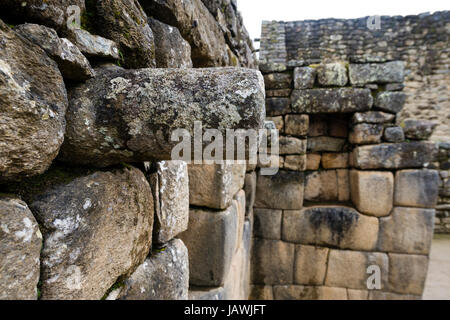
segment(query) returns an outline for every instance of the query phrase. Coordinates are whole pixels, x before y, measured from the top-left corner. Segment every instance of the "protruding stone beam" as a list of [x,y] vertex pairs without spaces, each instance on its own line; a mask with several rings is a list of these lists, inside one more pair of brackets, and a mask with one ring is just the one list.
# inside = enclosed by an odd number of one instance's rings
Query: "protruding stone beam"
[[[259,71],[248,69],[227,68],[187,69],[150,69],[126,70],[119,67],[112,66],[98,69],[96,77],[70,90],[70,105],[67,115],[67,130],[60,157],[63,161],[102,167],[126,161],[170,160],[173,147],[184,141],[182,136],[177,135],[177,140],[172,141],[171,137],[174,130],[183,129],[190,133],[193,152],[194,122],[201,121],[203,129],[209,128],[216,129],[221,133],[225,146],[227,129],[263,129],[265,115],[263,78]],[[208,145],[211,141],[205,141],[204,146]]]

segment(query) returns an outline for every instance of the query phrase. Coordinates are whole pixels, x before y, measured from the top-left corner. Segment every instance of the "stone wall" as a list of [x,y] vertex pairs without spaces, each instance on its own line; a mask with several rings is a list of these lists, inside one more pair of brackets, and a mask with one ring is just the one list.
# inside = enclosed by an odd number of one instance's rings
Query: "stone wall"
[[439,155],[438,157],[440,173],[439,186],[439,194],[438,203],[436,207],[436,220],[435,233],[450,233],[450,147],[449,143],[439,143]]
[[[417,120],[398,121],[397,117],[406,102],[403,90],[404,64],[400,61],[373,63],[359,63],[337,62],[299,66],[302,62],[296,61],[297,68],[270,62],[263,66],[266,90],[266,113],[279,131],[279,156],[275,155],[273,160],[281,165],[279,172],[272,176],[258,174],[254,210],[254,241],[252,259],[252,299],[420,299],[424,288],[434,224],[436,202],[438,197],[437,144],[424,141],[433,133],[433,123]],[[379,286],[369,278],[376,268],[379,276]]]
[[288,22],[264,21],[262,27],[260,60],[268,62],[295,65],[298,60],[314,63],[326,62],[339,60],[360,62],[401,60],[405,62],[405,87],[404,91],[407,95],[407,102],[398,119],[415,118],[434,121],[439,124],[432,138],[434,140],[447,142],[450,135],[449,119],[450,115],[450,100],[448,94],[450,86],[449,57],[448,49],[450,12],[444,11],[431,14],[423,14],[415,16],[381,16],[378,30],[374,24],[369,30],[368,23],[368,17],[357,19],[329,19]]

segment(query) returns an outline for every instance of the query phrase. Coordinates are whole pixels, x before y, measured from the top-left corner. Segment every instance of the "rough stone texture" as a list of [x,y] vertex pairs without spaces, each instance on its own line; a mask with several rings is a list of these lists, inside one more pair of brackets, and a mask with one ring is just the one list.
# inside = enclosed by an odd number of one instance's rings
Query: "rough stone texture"
[[304,177],[302,172],[280,170],[277,174],[269,176],[258,175],[256,194],[255,207],[260,208],[287,209],[301,209],[303,206],[303,195],[304,187],[303,183]]
[[408,255],[389,253],[389,290],[398,293],[417,295],[421,296],[422,295],[428,268],[428,257],[420,255]]
[[281,239],[282,210],[265,209],[261,208],[254,208],[254,236],[265,239],[277,240]]
[[304,171],[306,170],[307,160],[307,155],[305,154],[303,155],[287,155],[285,158],[284,165],[283,163],[283,168],[290,170],[300,171]]
[[346,202],[350,200],[350,185],[349,170],[345,169],[338,169],[337,171],[336,169],[337,175],[338,199],[339,201],[343,201]]
[[57,62],[60,71],[64,78],[75,81],[84,81],[94,76],[94,72],[89,62],[72,42],[65,38],[59,38],[55,30],[47,27],[35,24],[25,24],[16,26],[14,30],[21,35],[42,48],[48,55],[50,57]]
[[428,254],[430,250],[433,235],[434,217],[435,214],[434,209],[427,209],[396,207],[390,216],[381,218],[380,221],[380,232],[377,246],[379,251],[416,254]]
[[183,39],[178,29],[169,25],[163,23],[150,17],[148,21],[154,35],[156,67],[161,68],[192,68],[191,52],[191,48],[188,42]]
[[294,76],[293,74],[294,82],[294,88],[297,89],[308,89],[313,88],[316,76],[316,70],[310,67],[299,67],[294,69]]
[[296,248],[295,258],[294,277],[294,284],[315,285],[323,285],[327,268],[327,264],[329,249],[327,248],[318,247],[302,245],[297,245]]
[[274,292],[274,299],[277,300],[347,300],[347,293],[345,288],[338,288],[322,286],[312,286],[290,285],[285,285],[283,286],[274,286],[273,290]]
[[101,36],[115,41],[118,45],[123,58],[122,64],[127,68],[148,68],[155,67],[155,50],[154,37],[151,29],[147,22],[147,17],[138,1],[134,0],[103,0],[96,2],[96,13],[95,15],[97,30]]
[[293,210],[287,210],[283,212],[282,233],[282,239],[286,241],[302,244],[335,246],[341,249],[348,249],[369,251],[375,249],[378,233],[378,219],[374,217],[368,217],[360,214],[354,209],[347,207],[318,206],[305,208],[301,211]]
[[288,135],[301,136],[305,136],[308,134],[309,124],[309,119],[308,115],[295,115],[291,114],[293,115],[286,115],[285,118],[285,133]]
[[304,154],[306,153],[307,141],[306,139],[299,139],[294,137],[286,136],[280,136],[279,139],[279,154],[281,155],[292,154]]
[[233,201],[232,205],[225,210],[221,211],[212,211],[201,209],[191,208],[189,215],[189,228],[179,236],[188,248],[189,256],[189,280],[191,285],[202,286],[222,286],[230,266],[233,255],[237,245],[236,241],[238,233],[237,227],[238,221],[237,202]]
[[272,90],[266,90],[266,97],[289,97],[291,93],[291,89],[276,89]]
[[320,154],[308,153],[307,156],[307,161],[306,170],[318,170],[321,160],[321,156]]
[[380,268],[381,284],[381,289],[385,289],[387,286],[389,271],[389,262],[388,255],[384,253],[370,252],[364,252],[341,250],[330,250],[328,262],[327,275],[325,281],[325,285],[329,286],[344,287],[356,289],[367,289],[367,280],[370,274],[367,273],[368,266],[375,265]]
[[367,290],[349,289],[348,287],[347,292],[348,300],[368,300],[369,295],[369,291]]
[[310,172],[306,173],[305,178],[305,182],[304,199],[310,201],[330,201],[338,199],[338,188],[337,175],[335,170],[324,170],[322,171],[318,171]]
[[266,90],[275,89],[284,89],[291,88],[292,76],[290,73],[273,73],[269,74],[265,74],[264,76],[265,88]]
[[249,300],[273,300],[273,293],[272,286],[266,285],[252,285],[251,293],[249,297]]
[[182,241],[178,239],[174,239],[164,247],[156,251],[141,264],[132,275],[125,280],[122,287],[118,298],[122,300],[185,300],[188,298],[189,276],[189,267],[188,250]]
[[293,111],[300,113],[344,113],[369,110],[372,106],[373,100],[369,89],[347,88],[331,89],[319,88],[317,89],[293,90],[291,97],[291,106]]
[[349,142],[353,144],[373,144],[381,142],[381,138],[383,134],[383,125],[379,124],[371,124],[361,123],[363,124],[358,124],[353,127],[350,133],[349,138]]
[[348,166],[348,153],[323,153],[321,159],[323,168],[328,169],[332,169],[347,168]]
[[[264,95],[261,74],[256,70],[231,68],[199,69],[150,69],[128,70],[113,66],[96,70],[97,77],[71,89],[70,94],[70,105],[67,114],[67,127],[64,145],[61,151],[61,160],[73,163],[88,164],[101,167],[128,161],[169,160],[174,147],[182,143],[173,141],[171,137],[173,130],[181,128],[187,130],[193,137],[194,121],[202,121],[203,128],[217,128],[225,137],[226,129],[259,129],[263,127],[264,111]],[[190,145],[194,139],[189,139],[185,144]],[[184,141],[183,136],[177,138]]]
[[253,247],[252,266],[252,275],[254,284],[265,284],[269,285],[278,284],[291,284],[293,281],[293,273],[294,265],[295,245],[276,240],[271,240],[255,239]]
[[42,49],[30,42],[20,37],[5,24],[0,21],[0,80],[0,130],[2,138],[0,142],[0,180],[10,180],[43,173],[50,165],[56,156],[64,138],[65,122],[64,118],[67,106],[67,96],[62,76],[55,62],[49,58]]
[[422,300],[422,297],[419,295],[397,294],[398,293],[387,292],[375,290],[370,290],[369,293],[368,300]]
[[188,228],[189,214],[189,181],[187,165],[184,161],[172,160],[174,161],[164,161],[156,163],[157,171],[151,178],[151,182],[152,190],[155,202],[155,212],[154,239],[158,243],[165,243],[172,239],[180,233],[184,231]]
[[37,223],[26,203],[16,198],[4,196],[0,197],[0,254],[1,258],[0,263],[0,300],[33,300],[37,299],[37,285],[39,280],[40,262],[40,253],[42,241],[42,236]]
[[189,178],[189,201],[191,205],[201,206],[219,209],[226,209],[230,204],[234,195],[244,186],[245,176],[245,165],[234,164],[226,162],[219,164],[191,164],[188,166]]
[[385,128],[383,136],[383,139],[388,142],[392,142],[394,143],[401,142],[405,140],[405,137],[404,132],[402,128],[397,126],[393,126],[395,127],[389,127]]
[[386,83],[397,82],[401,83],[404,79],[404,63],[401,61],[392,61],[384,63],[360,64],[350,64],[349,69],[350,82],[354,85],[363,85],[369,83]]
[[430,121],[422,120],[407,119],[400,122],[400,125],[403,129],[406,138],[414,140],[425,140],[429,139],[437,125],[438,124]]
[[290,102],[289,98],[266,98],[266,102],[265,104],[266,108],[266,112],[268,116],[277,116],[286,114],[290,112]]
[[397,113],[401,111],[406,101],[406,94],[401,92],[382,92],[377,94],[376,98],[374,102],[374,107],[375,107],[384,111],[393,113]]
[[396,172],[395,181],[395,195],[394,204],[396,205],[410,207],[417,207],[434,208],[437,203],[439,188],[438,183],[439,175],[437,170],[402,170]]
[[342,150],[345,144],[345,140],[346,139],[330,137],[323,136],[319,137],[312,137],[307,139],[307,149],[312,152],[318,152],[322,151],[329,152],[338,152]]
[[348,83],[347,71],[346,67],[344,63],[334,62],[336,63],[331,63],[323,64],[319,65],[316,70],[317,72],[318,84],[325,86],[344,86]]
[[281,132],[284,132],[284,121],[282,116],[278,116],[274,117],[266,117],[266,121],[271,121],[275,124],[275,128]]
[[407,143],[386,144],[382,144],[370,146],[359,146],[354,149],[351,158],[351,162],[356,167],[362,169],[382,169],[418,168],[429,165],[435,159],[438,149],[435,143],[427,142],[405,142]]
[[114,41],[107,39],[97,35],[94,35],[85,30],[81,29],[72,29],[68,36],[72,43],[74,43],[83,54],[89,57],[98,58],[102,58],[112,60],[116,60],[120,59],[119,53],[119,49],[117,45]]
[[353,203],[360,212],[377,217],[390,215],[389,214],[393,206],[394,190],[394,175],[390,172],[366,171],[350,170],[350,178],[351,198]]
[[136,168],[110,172],[99,172],[76,179],[69,183],[55,186],[36,196],[30,207],[36,216],[43,230],[45,240],[41,258],[42,299],[100,299],[119,277],[130,275],[138,265],[143,262],[151,247],[154,207],[151,189],[144,175]]
[[352,122],[356,124],[357,123],[375,123],[373,124],[382,123],[387,123],[391,122],[395,119],[395,115],[378,111],[367,111],[369,112],[364,112],[362,113],[358,112],[353,115],[352,118]]

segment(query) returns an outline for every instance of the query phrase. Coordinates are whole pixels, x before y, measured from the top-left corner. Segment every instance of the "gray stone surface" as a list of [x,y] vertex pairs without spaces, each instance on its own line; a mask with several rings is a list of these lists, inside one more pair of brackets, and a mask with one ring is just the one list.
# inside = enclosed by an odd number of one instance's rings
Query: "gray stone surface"
[[313,286],[291,285],[277,285],[273,287],[273,294],[275,300],[347,300],[347,292],[345,288],[339,288],[323,286]]
[[188,300],[224,300],[224,288],[222,287],[198,287],[192,286],[189,290],[188,296]]
[[327,265],[329,250],[328,248],[319,247],[302,245],[297,245],[295,252],[294,283],[296,284],[313,285],[321,285],[324,283],[325,277],[327,270]]
[[384,131],[383,138],[385,141],[394,143],[401,142],[405,140],[405,137],[404,132],[402,128],[398,126],[395,126],[391,127],[386,127]]
[[410,207],[417,207],[434,208],[437,203],[439,188],[438,184],[439,176],[438,171],[434,170],[402,170],[396,172],[395,181],[395,196],[394,201],[395,205]]
[[395,293],[416,295],[421,296],[423,292],[428,268],[428,257],[421,255],[410,255],[389,253],[389,290]]
[[392,122],[395,118],[396,117],[392,114],[387,113],[378,111],[368,111],[366,112],[359,112],[355,113],[352,117],[352,122],[355,123],[385,123]]
[[320,137],[311,137],[307,139],[307,149],[312,152],[318,152],[322,151],[329,152],[337,152],[342,151],[343,148],[345,144],[345,139],[332,137],[322,136],[318,136]]
[[119,50],[117,44],[113,41],[102,37],[97,35],[94,35],[85,30],[81,29],[74,29],[69,33],[68,37],[79,49],[83,54],[89,57],[107,59],[112,60],[116,60],[120,59]]
[[261,208],[254,208],[254,236],[259,238],[277,240],[281,239],[282,210],[265,209]]
[[275,97],[277,98],[266,98],[265,107],[266,105],[266,112],[268,116],[277,116],[286,114],[290,112],[291,111],[289,98],[279,97]]
[[384,83],[397,82],[401,83],[404,79],[404,63],[401,61],[393,61],[391,62],[382,63],[360,64],[350,64],[349,69],[350,82],[354,85],[363,85],[369,83]]
[[308,115],[303,115],[290,114],[286,115],[284,120],[285,132],[287,135],[300,136],[305,136],[308,134],[309,124],[309,119]]
[[298,67],[294,69],[293,79],[294,77],[294,88],[297,89],[308,89],[313,88],[316,76],[316,70],[310,67]]
[[398,124],[402,127],[406,138],[414,140],[425,140],[429,139],[438,123],[424,120],[407,119],[402,121]]
[[405,104],[406,100],[406,94],[401,92],[381,92],[377,94],[374,103],[374,107],[384,111],[392,113],[396,113],[400,112]]
[[265,86],[266,90],[275,89],[282,89],[291,88],[292,78],[292,77],[291,73],[272,73],[270,74],[265,74],[264,77]]
[[347,73],[347,69],[344,63],[338,62],[331,63],[323,64],[319,65],[316,70],[317,72],[318,83],[323,86],[345,86],[348,81]]
[[362,123],[354,126],[350,132],[349,137],[349,142],[353,144],[375,144],[381,142],[381,138],[383,134],[383,124],[372,124]]
[[280,136],[279,139],[279,154],[281,155],[296,154],[305,154],[307,149],[307,140],[305,139],[299,139],[294,137],[286,136]]

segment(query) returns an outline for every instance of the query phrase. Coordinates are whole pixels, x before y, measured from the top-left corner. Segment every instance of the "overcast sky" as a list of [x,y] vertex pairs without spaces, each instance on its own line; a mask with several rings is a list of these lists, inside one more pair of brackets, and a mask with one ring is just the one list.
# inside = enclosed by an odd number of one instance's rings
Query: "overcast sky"
[[[244,19],[244,23],[252,38],[260,38],[261,21],[266,20],[277,20],[290,21],[311,19],[332,18],[356,18],[375,15],[407,15],[428,12],[432,13],[436,11],[450,10],[450,0],[409,0],[405,1],[393,0],[237,0],[238,5],[238,9],[242,14]],[[255,47],[260,47],[256,43]]]

